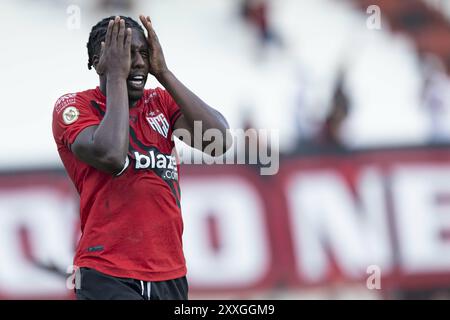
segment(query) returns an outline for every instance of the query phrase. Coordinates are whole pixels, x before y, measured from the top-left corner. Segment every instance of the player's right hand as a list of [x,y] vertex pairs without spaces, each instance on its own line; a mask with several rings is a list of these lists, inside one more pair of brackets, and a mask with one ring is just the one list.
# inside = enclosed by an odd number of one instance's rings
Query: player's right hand
[[114,20],[110,20],[107,30],[105,41],[101,43],[101,49],[99,61],[95,68],[99,75],[104,75],[108,77],[116,77],[120,79],[124,79],[128,78],[131,66],[131,44],[132,32],[131,28],[125,29],[125,21],[118,16]]

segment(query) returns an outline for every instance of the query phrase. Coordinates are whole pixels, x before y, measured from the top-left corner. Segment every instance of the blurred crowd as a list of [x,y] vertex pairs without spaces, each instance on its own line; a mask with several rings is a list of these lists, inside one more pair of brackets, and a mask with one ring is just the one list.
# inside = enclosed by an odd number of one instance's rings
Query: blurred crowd
[[389,25],[391,33],[398,33],[406,36],[414,43],[422,73],[423,80],[422,95],[422,104],[428,114],[432,129],[429,139],[429,143],[448,143],[450,139],[450,129],[448,125],[450,110],[450,81],[449,77],[450,67],[450,27],[447,3],[443,1],[401,0],[394,1],[384,0],[373,1],[369,0],[351,0],[361,10],[365,10],[369,6],[375,3],[380,7],[384,18]]
[[[449,76],[450,66],[450,22],[447,8],[441,1],[409,0],[398,0],[394,1],[386,0],[351,0],[347,2],[364,15],[371,4],[379,6],[383,22],[390,34],[403,36],[413,43],[422,79],[421,84],[420,104],[428,118],[430,131],[427,140],[429,144],[446,144],[450,142],[450,127],[447,123],[450,119],[450,80]],[[310,134],[304,134],[303,128],[298,127],[297,150],[345,150],[347,146],[342,134],[342,129],[352,110],[351,100],[345,84],[346,78],[345,64],[339,71],[335,83],[335,88],[327,107],[327,113],[319,122],[315,119],[306,124],[310,129]],[[283,46],[283,39],[271,23],[271,10],[270,1],[264,0],[242,0],[241,14],[248,27],[253,29],[260,45],[262,50],[271,45]],[[245,119],[246,127],[251,126],[249,119]],[[298,104],[299,109],[303,108],[301,98]],[[306,115],[299,112],[300,118]],[[303,124],[309,120],[302,119]]]

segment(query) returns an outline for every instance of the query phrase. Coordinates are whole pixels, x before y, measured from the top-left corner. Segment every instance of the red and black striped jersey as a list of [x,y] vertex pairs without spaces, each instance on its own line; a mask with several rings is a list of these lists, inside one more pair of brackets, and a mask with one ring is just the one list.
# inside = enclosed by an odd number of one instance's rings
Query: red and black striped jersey
[[129,110],[130,127],[129,131],[129,149],[124,170],[116,177],[98,170],[75,157],[70,148],[79,133],[89,126],[99,125],[105,113],[106,105],[106,98],[98,87],[94,89],[62,96],[56,103],[53,113],[53,133],[59,155],[80,196],[81,237],[77,247],[74,262],[77,267],[89,267],[109,275],[149,281],[160,281],[183,277],[186,273],[186,266],[182,248],[182,239],[183,225],[180,206],[179,169],[175,147],[172,137],[173,125],[181,114],[180,110],[170,95],[161,88],[146,90],[138,103]]

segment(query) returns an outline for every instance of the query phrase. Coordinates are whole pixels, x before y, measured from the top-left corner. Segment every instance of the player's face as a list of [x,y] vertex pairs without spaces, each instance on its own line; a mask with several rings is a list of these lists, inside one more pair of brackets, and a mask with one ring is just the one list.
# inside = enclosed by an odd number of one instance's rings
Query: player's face
[[127,82],[129,101],[138,101],[142,97],[149,72],[149,49],[147,41],[145,37],[142,32],[133,29],[132,37],[131,50],[131,64],[130,73]]

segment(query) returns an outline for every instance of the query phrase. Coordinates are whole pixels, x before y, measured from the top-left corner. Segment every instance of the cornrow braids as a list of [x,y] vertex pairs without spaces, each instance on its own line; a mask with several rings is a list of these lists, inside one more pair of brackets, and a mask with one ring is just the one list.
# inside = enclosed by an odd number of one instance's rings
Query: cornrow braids
[[[94,55],[100,51],[101,42],[105,41],[107,30],[108,25],[110,20],[114,20],[116,16],[112,16],[102,20],[95,25],[92,29],[90,33],[89,38],[87,45],[88,55],[88,69],[91,70],[93,66],[93,61]],[[120,18],[124,20],[126,28],[130,28],[135,29],[141,32],[145,35],[144,30],[141,25],[130,17],[120,16]]]

